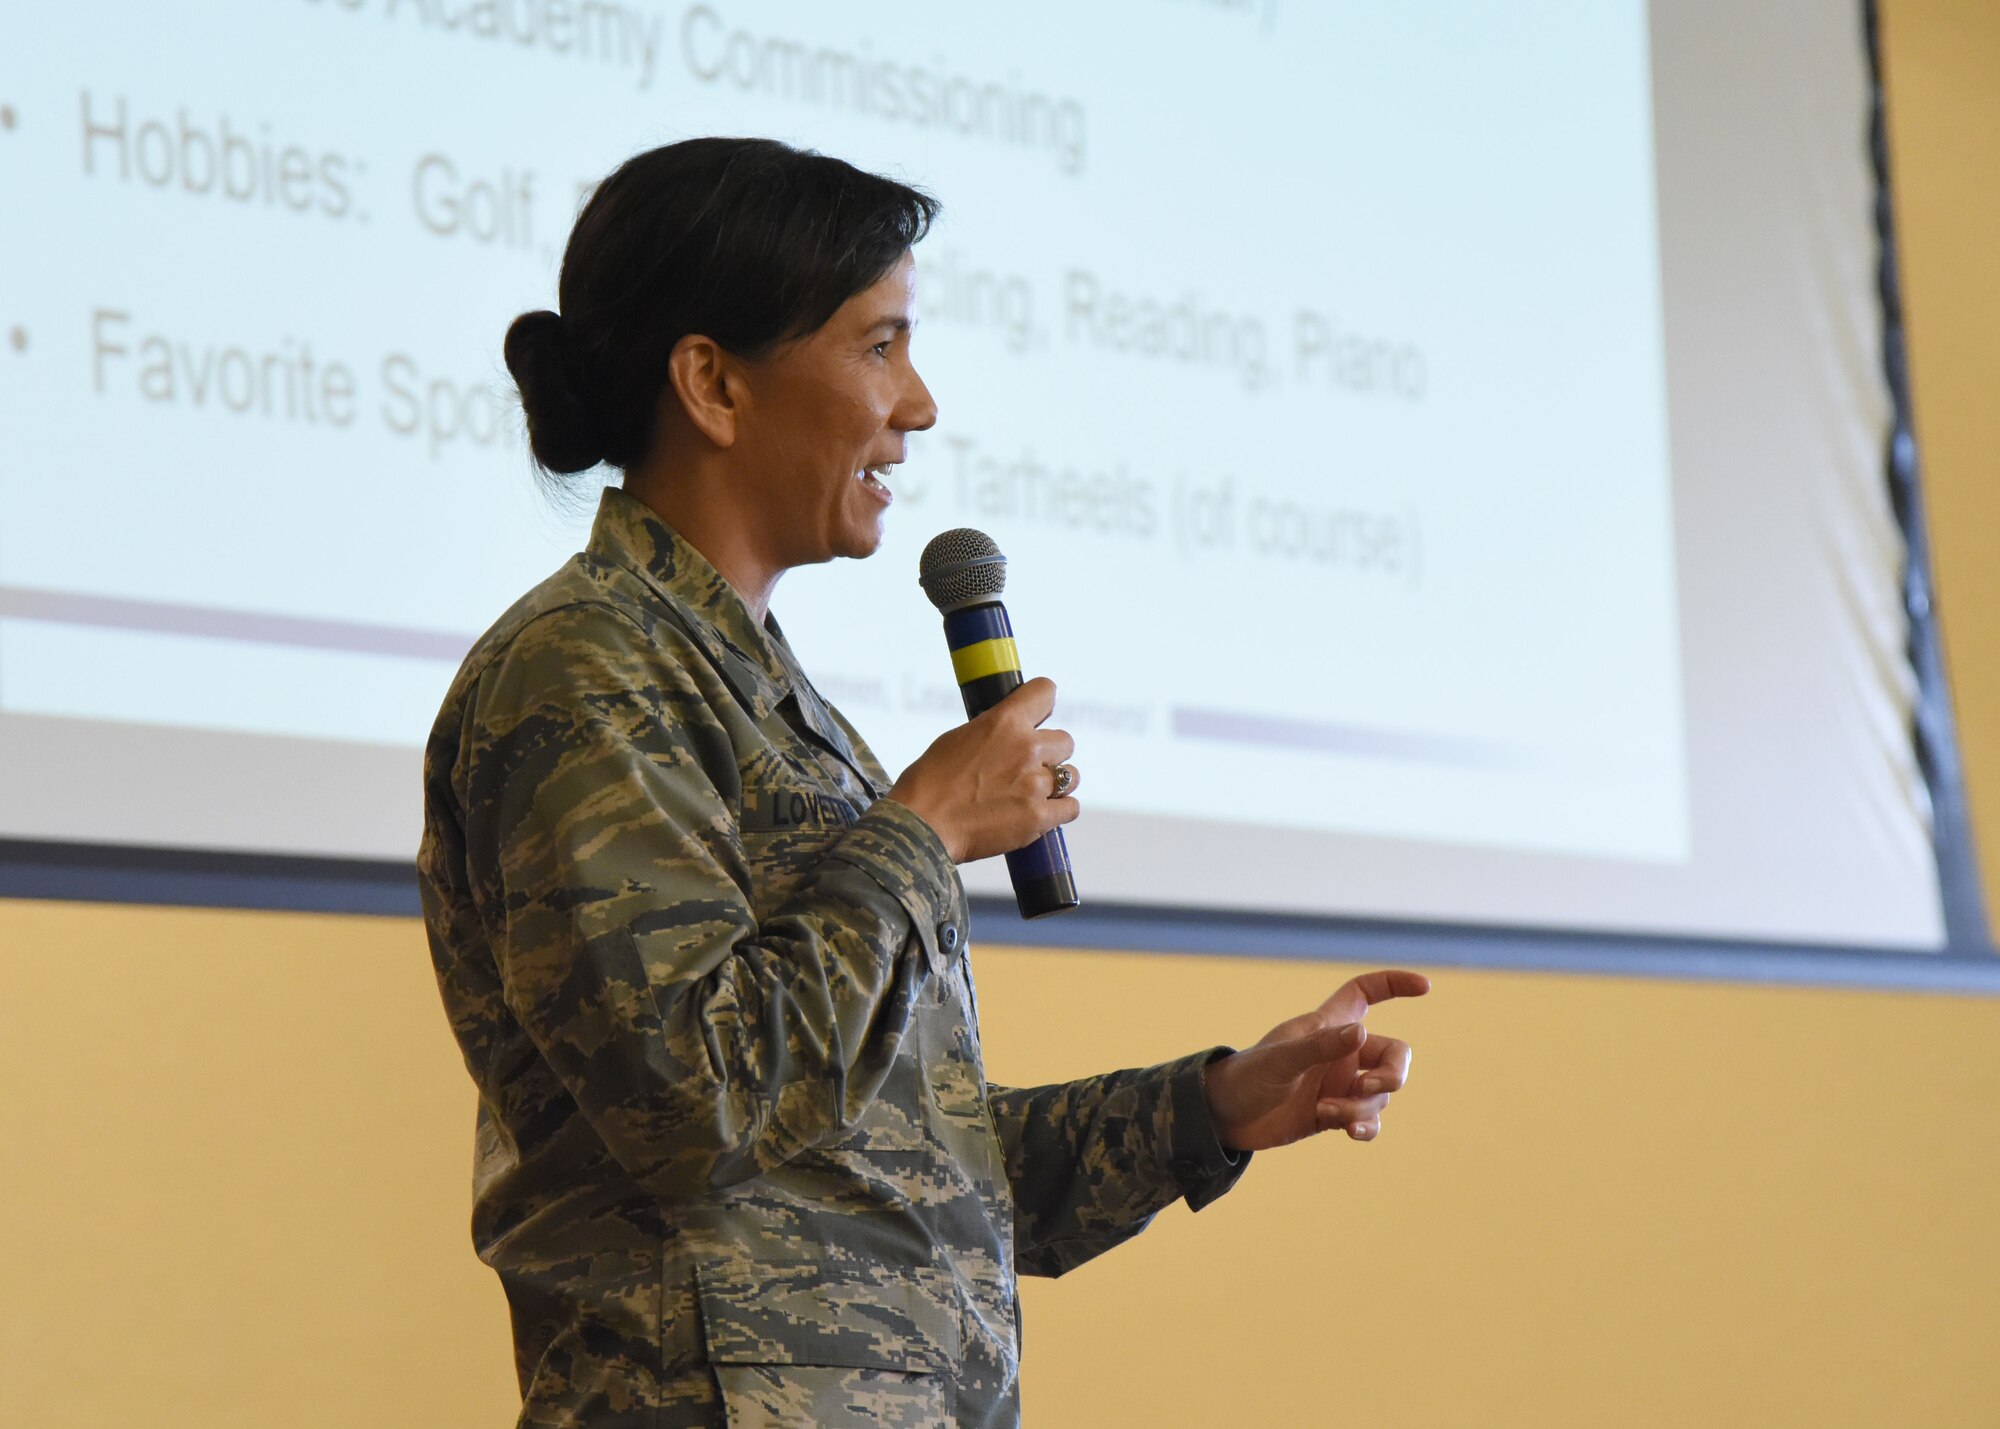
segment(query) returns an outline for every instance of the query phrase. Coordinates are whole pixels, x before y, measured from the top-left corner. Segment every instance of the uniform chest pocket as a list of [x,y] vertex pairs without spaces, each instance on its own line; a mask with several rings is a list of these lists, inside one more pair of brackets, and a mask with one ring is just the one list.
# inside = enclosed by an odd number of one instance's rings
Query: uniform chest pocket
[[769,784],[745,787],[739,814],[739,840],[750,875],[753,907],[760,920],[777,908],[859,816],[860,809],[837,793],[799,785]]
[[933,1266],[890,1267],[877,1263],[850,1268],[824,1261],[705,1264],[696,1271],[706,1357],[716,1374],[731,1426],[907,1426],[922,1429],[949,1424],[951,1380],[961,1352],[955,1293],[945,1272]]

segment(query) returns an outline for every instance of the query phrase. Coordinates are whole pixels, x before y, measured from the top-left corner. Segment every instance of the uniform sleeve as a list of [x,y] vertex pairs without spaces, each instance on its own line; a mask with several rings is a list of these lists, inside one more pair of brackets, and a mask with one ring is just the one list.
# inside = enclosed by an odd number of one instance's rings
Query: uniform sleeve
[[1021,1274],[1058,1276],[1139,1233],[1159,1210],[1183,1197],[1197,1211],[1230,1189],[1248,1165],[1250,1153],[1233,1153],[1220,1146],[1208,1108],[1202,1077],[1205,1066],[1231,1049],[1218,1048],[1159,1066],[1116,1072],[1068,1083],[1028,1089],[989,1088],[989,1099],[1016,1205],[1016,1265]]
[[788,899],[758,922],[737,829],[739,770],[732,744],[694,678],[629,619],[605,607],[575,606],[536,617],[483,672],[468,705],[454,779],[475,891],[508,1006],[619,1163],[650,1195],[676,1202],[745,1180],[853,1127],[894,1060],[927,971],[915,925],[940,921],[952,911],[951,863],[932,829],[908,808],[880,800],[803,873]]

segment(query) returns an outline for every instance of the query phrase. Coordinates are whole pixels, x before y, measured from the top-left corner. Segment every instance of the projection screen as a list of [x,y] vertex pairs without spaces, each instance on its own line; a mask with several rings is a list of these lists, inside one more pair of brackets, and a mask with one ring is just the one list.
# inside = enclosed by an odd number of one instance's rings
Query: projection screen
[[[917,358],[942,411],[897,474],[887,542],[873,559],[792,573],[772,605],[808,671],[896,769],[960,714],[936,618],[915,585],[916,552],[939,529],[979,526],[1010,556],[1009,605],[1030,670],[1053,676],[1089,791],[1070,839],[1086,899],[1118,904],[1934,951],[1946,942],[1928,788],[1914,753],[1903,542],[1882,472],[1889,435],[1863,24],[1849,6],[1576,0],[1499,6],[1149,0],[988,10],[620,0],[222,0],[9,8],[0,247],[12,285],[0,351],[0,838],[406,861],[419,833],[419,746],[457,662],[481,628],[582,543],[595,490],[554,506],[534,486],[498,343],[514,313],[551,304],[567,227],[595,181],[635,150],[703,132],[772,134],[926,186],[946,212],[920,250]],[[965,871],[975,893],[1005,890],[998,860]]]

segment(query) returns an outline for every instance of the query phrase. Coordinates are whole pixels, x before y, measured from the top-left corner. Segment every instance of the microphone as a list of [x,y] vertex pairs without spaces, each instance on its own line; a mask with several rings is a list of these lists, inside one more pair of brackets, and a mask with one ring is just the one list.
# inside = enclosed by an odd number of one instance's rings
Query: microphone
[[[975,529],[959,528],[942,533],[929,542],[921,555],[919,581],[926,595],[943,615],[945,634],[968,719],[987,711],[1024,682],[1011,623],[999,598],[1006,581],[1006,560],[991,537]],[[1080,902],[1063,833],[1059,826],[1005,857],[1022,918],[1033,919],[1076,908]]]

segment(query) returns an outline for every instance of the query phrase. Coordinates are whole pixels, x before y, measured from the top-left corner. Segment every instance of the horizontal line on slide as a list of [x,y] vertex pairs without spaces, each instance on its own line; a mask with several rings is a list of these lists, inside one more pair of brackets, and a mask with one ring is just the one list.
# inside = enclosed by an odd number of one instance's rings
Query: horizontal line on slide
[[473,637],[457,633],[183,604],[158,602],[0,585],[0,617],[253,643],[395,656],[455,663],[472,647]]
[[1268,716],[1179,705],[1170,710],[1170,729],[1175,736],[1220,742],[1472,768],[1522,767],[1530,761],[1524,751],[1477,740],[1355,725]]

